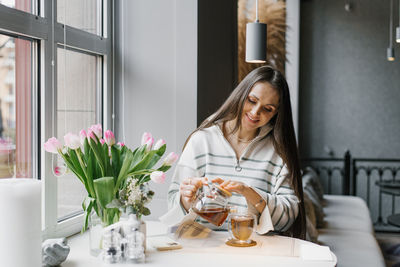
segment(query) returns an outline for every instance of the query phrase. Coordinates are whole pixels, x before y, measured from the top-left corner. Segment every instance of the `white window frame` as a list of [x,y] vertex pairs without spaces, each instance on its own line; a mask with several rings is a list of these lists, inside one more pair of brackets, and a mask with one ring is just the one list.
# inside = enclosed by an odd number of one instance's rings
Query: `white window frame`
[[[43,180],[42,209],[42,219],[43,239],[54,237],[63,237],[73,235],[81,230],[83,221],[83,213],[59,222],[57,215],[57,181],[52,172],[52,154],[44,152],[43,145],[54,134],[53,129],[56,125],[56,98],[57,74],[57,47],[64,44],[64,25],[57,22],[57,0],[33,0],[33,14],[5,6],[0,4],[0,32],[19,37],[27,37],[34,40],[34,46],[39,55],[33,54],[33,60],[38,62],[36,70],[32,74],[32,82],[38,84],[38,91],[41,99],[33,97],[32,114],[34,123],[39,123],[40,126],[33,124],[32,135],[37,142],[32,142],[34,151],[33,160],[33,170],[34,178]],[[113,95],[113,16],[114,4],[112,0],[98,0],[102,5],[102,22],[102,34],[97,35],[65,25],[66,47],[100,56],[102,64],[99,63],[98,76],[102,78],[99,82],[100,88],[98,93],[99,97],[97,104],[98,123],[102,123],[104,128],[113,130]],[[39,3],[39,14],[37,10],[37,3]]]

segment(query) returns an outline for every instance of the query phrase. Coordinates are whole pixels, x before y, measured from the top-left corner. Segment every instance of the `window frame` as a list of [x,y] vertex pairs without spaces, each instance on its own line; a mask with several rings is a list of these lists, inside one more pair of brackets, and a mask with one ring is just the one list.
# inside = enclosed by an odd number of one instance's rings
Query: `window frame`
[[42,187],[42,220],[43,238],[71,236],[81,230],[83,219],[83,214],[77,215],[59,222],[57,216],[57,181],[52,172],[52,154],[44,152],[43,145],[48,139],[54,135],[53,127],[56,127],[56,115],[57,57],[57,47],[60,45],[64,46],[64,27],[67,38],[65,44],[68,48],[101,56],[102,65],[98,67],[99,87],[98,110],[99,118],[97,122],[102,124],[104,128],[113,130],[114,106],[113,93],[113,17],[114,3],[110,0],[100,0],[102,7],[102,16],[101,35],[94,34],[66,25],[57,22],[57,1],[49,0],[39,0],[32,4],[38,12],[33,8],[33,14],[22,11],[0,4],[0,32],[14,37],[29,39],[33,41],[33,62],[37,64],[32,70],[32,82],[37,88],[32,90],[32,94],[37,96],[32,98],[32,109],[33,123],[32,127],[33,173],[34,178],[43,180]]

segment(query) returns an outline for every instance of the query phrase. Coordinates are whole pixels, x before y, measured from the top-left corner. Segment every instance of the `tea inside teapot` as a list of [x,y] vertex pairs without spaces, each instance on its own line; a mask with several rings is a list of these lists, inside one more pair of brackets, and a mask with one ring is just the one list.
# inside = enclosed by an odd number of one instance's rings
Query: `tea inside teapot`
[[197,214],[209,222],[219,227],[223,224],[227,217],[229,213],[229,208],[227,207],[228,199],[232,194],[218,184],[210,184],[203,187],[203,191],[199,193],[193,203],[192,210]]

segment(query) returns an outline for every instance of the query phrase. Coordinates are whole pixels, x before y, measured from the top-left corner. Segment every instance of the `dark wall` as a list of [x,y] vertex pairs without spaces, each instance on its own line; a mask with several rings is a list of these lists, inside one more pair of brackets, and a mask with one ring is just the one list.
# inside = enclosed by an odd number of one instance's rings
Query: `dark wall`
[[[327,156],[327,152],[330,147],[335,155],[341,157],[348,148],[354,157],[367,157],[386,158],[391,157],[400,158],[400,44],[395,43],[396,62],[388,62],[386,58],[386,49],[389,44],[389,10],[390,0],[362,0],[348,1],[353,3],[353,11],[347,12],[344,7],[345,1],[329,0],[306,0],[301,2],[300,61],[300,85],[299,92],[300,102],[299,139],[300,153],[305,157]],[[395,6],[395,17],[394,28],[399,25],[397,0]]]
[[197,104],[198,108],[197,119],[198,125],[210,115],[215,112],[228,96],[236,84],[237,68],[237,0],[202,0],[198,2],[198,87]]

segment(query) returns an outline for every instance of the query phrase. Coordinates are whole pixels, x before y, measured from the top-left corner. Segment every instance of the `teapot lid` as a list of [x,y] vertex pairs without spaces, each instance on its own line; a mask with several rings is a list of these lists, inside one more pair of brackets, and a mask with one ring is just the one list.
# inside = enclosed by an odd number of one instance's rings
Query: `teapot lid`
[[225,195],[229,197],[233,196],[231,195],[233,194],[222,187],[218,184],[215,184],[215,187]]

